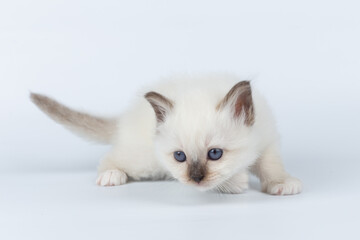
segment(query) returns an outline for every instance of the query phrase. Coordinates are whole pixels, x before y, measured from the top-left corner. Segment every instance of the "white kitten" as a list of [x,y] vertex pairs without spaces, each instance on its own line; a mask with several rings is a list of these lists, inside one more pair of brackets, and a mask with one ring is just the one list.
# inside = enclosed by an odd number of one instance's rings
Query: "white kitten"
[[101,162],[97,182],[100,186],[111,186],[125,184],[129,178],[134,180],[149,179],[164,179],[175,178],[186,184],[192,185],[202,190],[216,189],[226,193],[240,193],[248,188],[248,169],[260,178],[263,190],[268,193],[281,195],[301,193],[302,183],[285,172],[278,149],[278,136],[273,117],[264,99],[256,92],[251,89],[249,81],[240,81],[236,77],[227,75],[210,75],[195,77],[179,76],[168,79],[146,91],[136,101],[127,112],[115,119],[100,118],[72,110],[47,97],[37,94],[31,94],[32,101],[53,119],[78,134],[93,140],[112,144],[113,148]]

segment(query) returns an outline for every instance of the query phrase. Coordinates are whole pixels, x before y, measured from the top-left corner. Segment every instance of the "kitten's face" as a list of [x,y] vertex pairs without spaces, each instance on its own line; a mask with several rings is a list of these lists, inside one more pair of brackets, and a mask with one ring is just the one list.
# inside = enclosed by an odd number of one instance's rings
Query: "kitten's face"
[[223,100],[213,106],[209,102],[198,101],[198,105],[191,101],[173,102],[161,95],[153,92],[147,94],[146,97],[154,108],[157,118],[157,132],[155,140],[157,155],[167,169],[175,178],[184,183],[196,186],[203,190],[206,190],[215,188],[225,181],[229,180],[236,172],[247,167],[256,154],[253,150],[251,138],[251,129],[254,119],[250,85],[246,82],[241,82],[232,88]]
[[227,180],[237,172],[248,167],[249,161],[253,159],[253,155],[250,137],[250,129],[243,126],[222,121],[219,120],[214,112],[214,119],[208,120],[201,125],[195,123],[191,126],[185,126],[180,123],[178,119],[173,119],[169,116],[168,123],[159,128],[156,140],[157,155],[164,165],[172,174],[175,178],[184,183],[193,185],[205,190],[214,188]]

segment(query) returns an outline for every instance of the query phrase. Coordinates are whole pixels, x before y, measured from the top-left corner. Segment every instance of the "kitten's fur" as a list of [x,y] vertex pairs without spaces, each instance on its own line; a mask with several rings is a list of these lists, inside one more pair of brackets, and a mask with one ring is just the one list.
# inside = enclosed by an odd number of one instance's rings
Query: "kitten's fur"
[[[149,179],[161,179],[176,178],[181,182],[195,186],[202,190],[216,189],[226,193],[240,193],[248,188],[248,169],[260,178],[263,190],[268,193],[283,195],[301,193],[302,185],[298,179],[292,177],[284,170],[278,148],[278,135],[273,117],[268,106],[263,98],[256,92],[251,89],[249,81],[240,81],[236,77],[227,75],[209,75],[195,77],[185,76],[179,76],[168,79],[144,92],[128,110],[118,118],[110,119],[96,117],[70,109],[47,97],[37,94],[31,94],[32,101],[53,119],[81,136],[101,142],[112,144],[113,148],[100,163],[97,184],[103,186],[111,186],[125,184],[129,178],[134,180]],[[216,161],[207,160],[207,152],[212,148],[221,148],[224,152],[222,157]],[[173,151],[184,151],[187,157],[185,163],[174,160]],[[193,175],[201,173],[205,177],[199,183],[193,180]]]

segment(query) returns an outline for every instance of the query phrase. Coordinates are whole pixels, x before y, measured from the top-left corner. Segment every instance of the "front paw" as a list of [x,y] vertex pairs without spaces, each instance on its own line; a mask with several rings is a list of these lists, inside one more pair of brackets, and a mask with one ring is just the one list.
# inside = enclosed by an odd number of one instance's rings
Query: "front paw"
[[122,171],[117,169],[112,169],[114,170],[107,170],[101,173],[99,173],[99,175],[96,181],[96,184],[100,186],[115,186],[124,184],[127,182],[127,178],[128,178],[125,172]]
[[271,181],[268,183],[264,183],[262,187],[263,191],[273,195],[291,195],[300,193],[302,190],[302,184],[300,180],[296,178],[292,177],[288,177],[283,180],[279,181]]

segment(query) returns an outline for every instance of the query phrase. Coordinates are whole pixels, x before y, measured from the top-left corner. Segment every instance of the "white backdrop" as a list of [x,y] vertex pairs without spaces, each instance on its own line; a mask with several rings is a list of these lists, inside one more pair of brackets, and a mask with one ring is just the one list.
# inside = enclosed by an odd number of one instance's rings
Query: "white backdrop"
[[[160,77],[180,72],[195,73],[221,71],[235,73],[246,79],[251,79],[253,83],[268,99],[274,110],[282,137],[282,148],[285,164],[290,172],[304,181],[305,193],[296,197],[310,203],[319,193],[328,194],[319,203],[334,196],[344,196],[348,199],[359,199],[359,173],[360,161],[358,152],[360,129],[360,4],[356,1],[220,1],[112,1],[25,1],[0,1],[0,174],[3,178],[2,185],[4,190],[12,174],[49,173],[90,171],[94,179],[97,162],[109,147],[84,142],[50,120],[29,102],[29,91],[44,93],[70,106],[90,112],[109,115],[120,113],[125,109],[139,88],[154,81]],[[344,205],[351,208],[345,218],[359,214],[358,205],[341,200],[328,206],[339,209]],[[347,221],[346,226],[353,226],[358,218]],[[325,226],[331,228],[339,223],[335,222]],[[93,184],[91,179],[84,184]],[[350,237],[354,233],[346,230]]]

